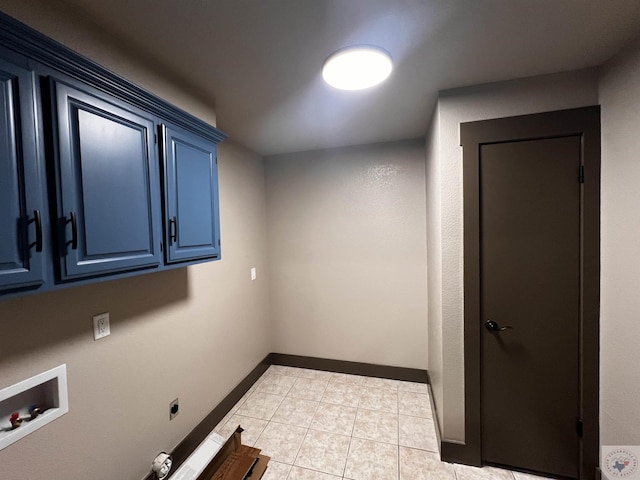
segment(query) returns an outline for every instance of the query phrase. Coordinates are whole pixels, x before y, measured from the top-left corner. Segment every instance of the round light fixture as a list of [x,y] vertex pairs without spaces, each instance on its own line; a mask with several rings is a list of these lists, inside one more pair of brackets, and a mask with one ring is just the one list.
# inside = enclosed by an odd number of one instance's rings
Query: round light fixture
[[357,90],[369,88],[382,82],[390,75],[392,68],[392,61],[390,55],[381,48],[372,46],[355,46],[336,51],[325,61],[322,71],[323,78],[330,85],[341,90]]

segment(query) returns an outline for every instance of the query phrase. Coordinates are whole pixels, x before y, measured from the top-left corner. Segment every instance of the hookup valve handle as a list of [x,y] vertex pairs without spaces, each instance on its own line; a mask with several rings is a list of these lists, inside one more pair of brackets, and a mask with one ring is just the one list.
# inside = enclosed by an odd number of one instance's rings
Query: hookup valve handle
[[29,407],[28,411],[32,420],[36,418],[39,415],[43,413],[41,408],[36,404],[34,404]]
[[29,421],[34,419],[38,416],[43,413],[42,409],[35,403],[28,408],[28,412],[31,418],[21,418],[19,412],[13,412],[10,417],[10,421],[13,429],[20,427],[25,420]]
[[17,428],[22,424],[23,420],[20,416],[18,412],[11,413],[10,420],[13,430]]

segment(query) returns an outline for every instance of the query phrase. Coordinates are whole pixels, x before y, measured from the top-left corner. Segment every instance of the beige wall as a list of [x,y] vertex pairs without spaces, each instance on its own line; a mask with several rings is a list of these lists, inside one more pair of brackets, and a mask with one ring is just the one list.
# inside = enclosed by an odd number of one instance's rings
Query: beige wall
[[[86,478],[139,480],[149,471],[150,463],[158,452],[173,449],[270,350],[271,342],[267,311],[265,228],[263,163],[260,158],[232,143],[220,146],[219,162],[223,259],[217,262],[10,300],[0,301],[0,324],[4,327],[0,340],[0,389],[63,363],[68,365],[70,413],[0,452],[3,480],[76,479]],[[105,311],[111,313],[111,336],[95,342],[92,335],[92,315]],[[168,404],[176,397],[180,397],[181,413],[172,423],[168,419]],[[258,281],[250,281],[249,268],[256,265],[259,274]]]
[[[428,367],[436,411],[444,412],[443,397],[443,362],[442,309],[442,258],[441,177],[441,166],[439,161],[440,149],[440,137],[439,106],[436,104],[426,136],[426,166],[425,171],[426,193],[427,243],[427,281],[428,303]],[[443,427],[442,418],[440,414],[437,418],[441,432]]]
[[[3,480],[76,479],[142,479],[149,471],[151,462],[158,452],[172,449],[271,350],[266,281],[266,221],[263,159],[228,140],[219,147],[219,169],[223,260],[201,265],[10,300],[0,300],[0,389],[65,362],[68,368],[70,413],[0,452],[0,476]],[[141,59],[129,56],[87,25],[73,23],[80,20],[54,2],[2,2],[1,9],[70,46],[208,122],[216,121],[213,108],[177,87],[158,70],[149,69]],[[106,311],[111,313],[111,336],[95,342],[92,335],[92,315]],[[168,419],[169,401],[180,397],[181,413],[172,423]],[[258,281],[250,281],[249,267],[258,267]]]
[[[462,178],[462,153],[459,140],[459,124],[463,122],[587,106],[598,104],[598,78],[596,69],[579,71],[509,81],[441,92],[438,104],[439,153],[438,157],[439,169],[442,263],[441,272],[431,272],[435,275],[441,274],[442,302],[442,339],[443,353],[442,370],[443,410],[439,412],[443,428],[443,438],[453,441],[464,441],[464,363],[463,340],[463,261]],[[432,296],[438,292],[429,292]]]
[[[69,366],[70,414],[0,453],[0,464],[10,480],[49,478],[142,478],[157,451],[172,448],[269,351],[429,369],[444,439],[464,441],[462,188],[461,155],[458,135],[460,122],[598,104],[598,75],[593,69],[440,92],[425,146],[418,140],[269,157],[266,167],[259,156],[228,141],[220,147],[220,175],[223,260],[209,264],[0,302],[0,324],[12,334],[0,336],[0,388],[65,362]],[[634,181],[638,168],[637,100],[640,96],[640,52],[637,44],[606,67],[600,82],[600,99],[603,104],[601,414],[603,443],[640,443],[640,424],[633,401],[640,395],[640,369],[629,368],[636,364],[634,339],[640,337],[634,315],[639,306],[631,288],[639,283],[635,252],[639,237],[634,207],[640,200]],[[180,77],[136,54],[135,49],[104,31],[100,25],[58,0],[0,0],[0,9],[210,123],[216,122],[212,99],[204,98]],[[91,340],[91,315],[109,310],[112,317],[112,336],[98,342]],[[167,422],[168,402],[180,395],[182,411],[174,422]],[[249,267],[258,267],[258,281],[249,281]]]
[[640,216],[637,209],[640,204],[640,190],[638,186],[640,179],[640,43],[636,42],[602,69],[600,90],[602,133],[601,262],[601,399],[601,443],[605,445],[640,445],[640,415],[637,410],[640,396],[640,363],[638,342],[640,338],[640,297],[637,292],[640,281]]
[[190,85],[188,78],[166,70],[163,65],[152,61],[148,56],[137,51],[135,46],[119,38],[81,10],[62,0],[0,0],[0,10],[110,70],[209,123],[215,126],[214,100],[205,96]]
[[266,168],[270,300],[275,350],[284,353],[425,369],[427,365],[425,195],[423,140],[417,140],[283,155],[265,158]]
[[[148,471],[150,462],[159,451],[172,449],[270,350],[271,340],[267,312],[263,163],[260,158],[229,142],[221,146],[219,157],[223,259],[213,263],[0,302],[0,320],[4,333],[0,338],[0,387],[6,386],[63,363],[68,365],[70,410],[66,416],[0,452],[3,480],[65,478],[141,479]],[[111,336],[97,342],[93,342],[91,316],[104,311],[111,313]],[[168,404],[175,397],[180,397],[181,413],[173,422],[168,422]],[[261,275],[255,283],[250,281],[248,269],[255,265]]]

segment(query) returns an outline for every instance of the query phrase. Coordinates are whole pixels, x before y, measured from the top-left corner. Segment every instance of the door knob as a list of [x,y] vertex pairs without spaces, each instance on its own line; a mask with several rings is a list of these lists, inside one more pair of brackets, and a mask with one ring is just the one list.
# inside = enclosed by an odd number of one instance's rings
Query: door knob
[[512,326],[508,326],[500,327],[498,323],[492,320],[488,320],[485,324],[485,326],[489,331],[496,332],[502,331],[513,328]]

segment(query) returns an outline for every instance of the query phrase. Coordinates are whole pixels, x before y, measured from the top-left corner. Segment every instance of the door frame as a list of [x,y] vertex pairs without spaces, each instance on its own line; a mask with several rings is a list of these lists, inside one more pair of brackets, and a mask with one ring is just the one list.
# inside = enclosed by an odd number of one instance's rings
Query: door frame
[[599,462],[599,330],[600,276],[600,106],[582,108],[465,123],[460,126],[461,145],[463,149],[464,300],[465,444],[443,443],[442,455],[444,459],[480,466],[482,459],[481,430],[481,384],[480,363],[481,359],[480,334],[480,196],[479,173],[480,147],[484,144],[551,137],[581,136],[584,177],[581,192],[581,248],[580,325],[580,413],[583,423],[583,434],[579,442],[579,479],[590,480],[595,478]]

